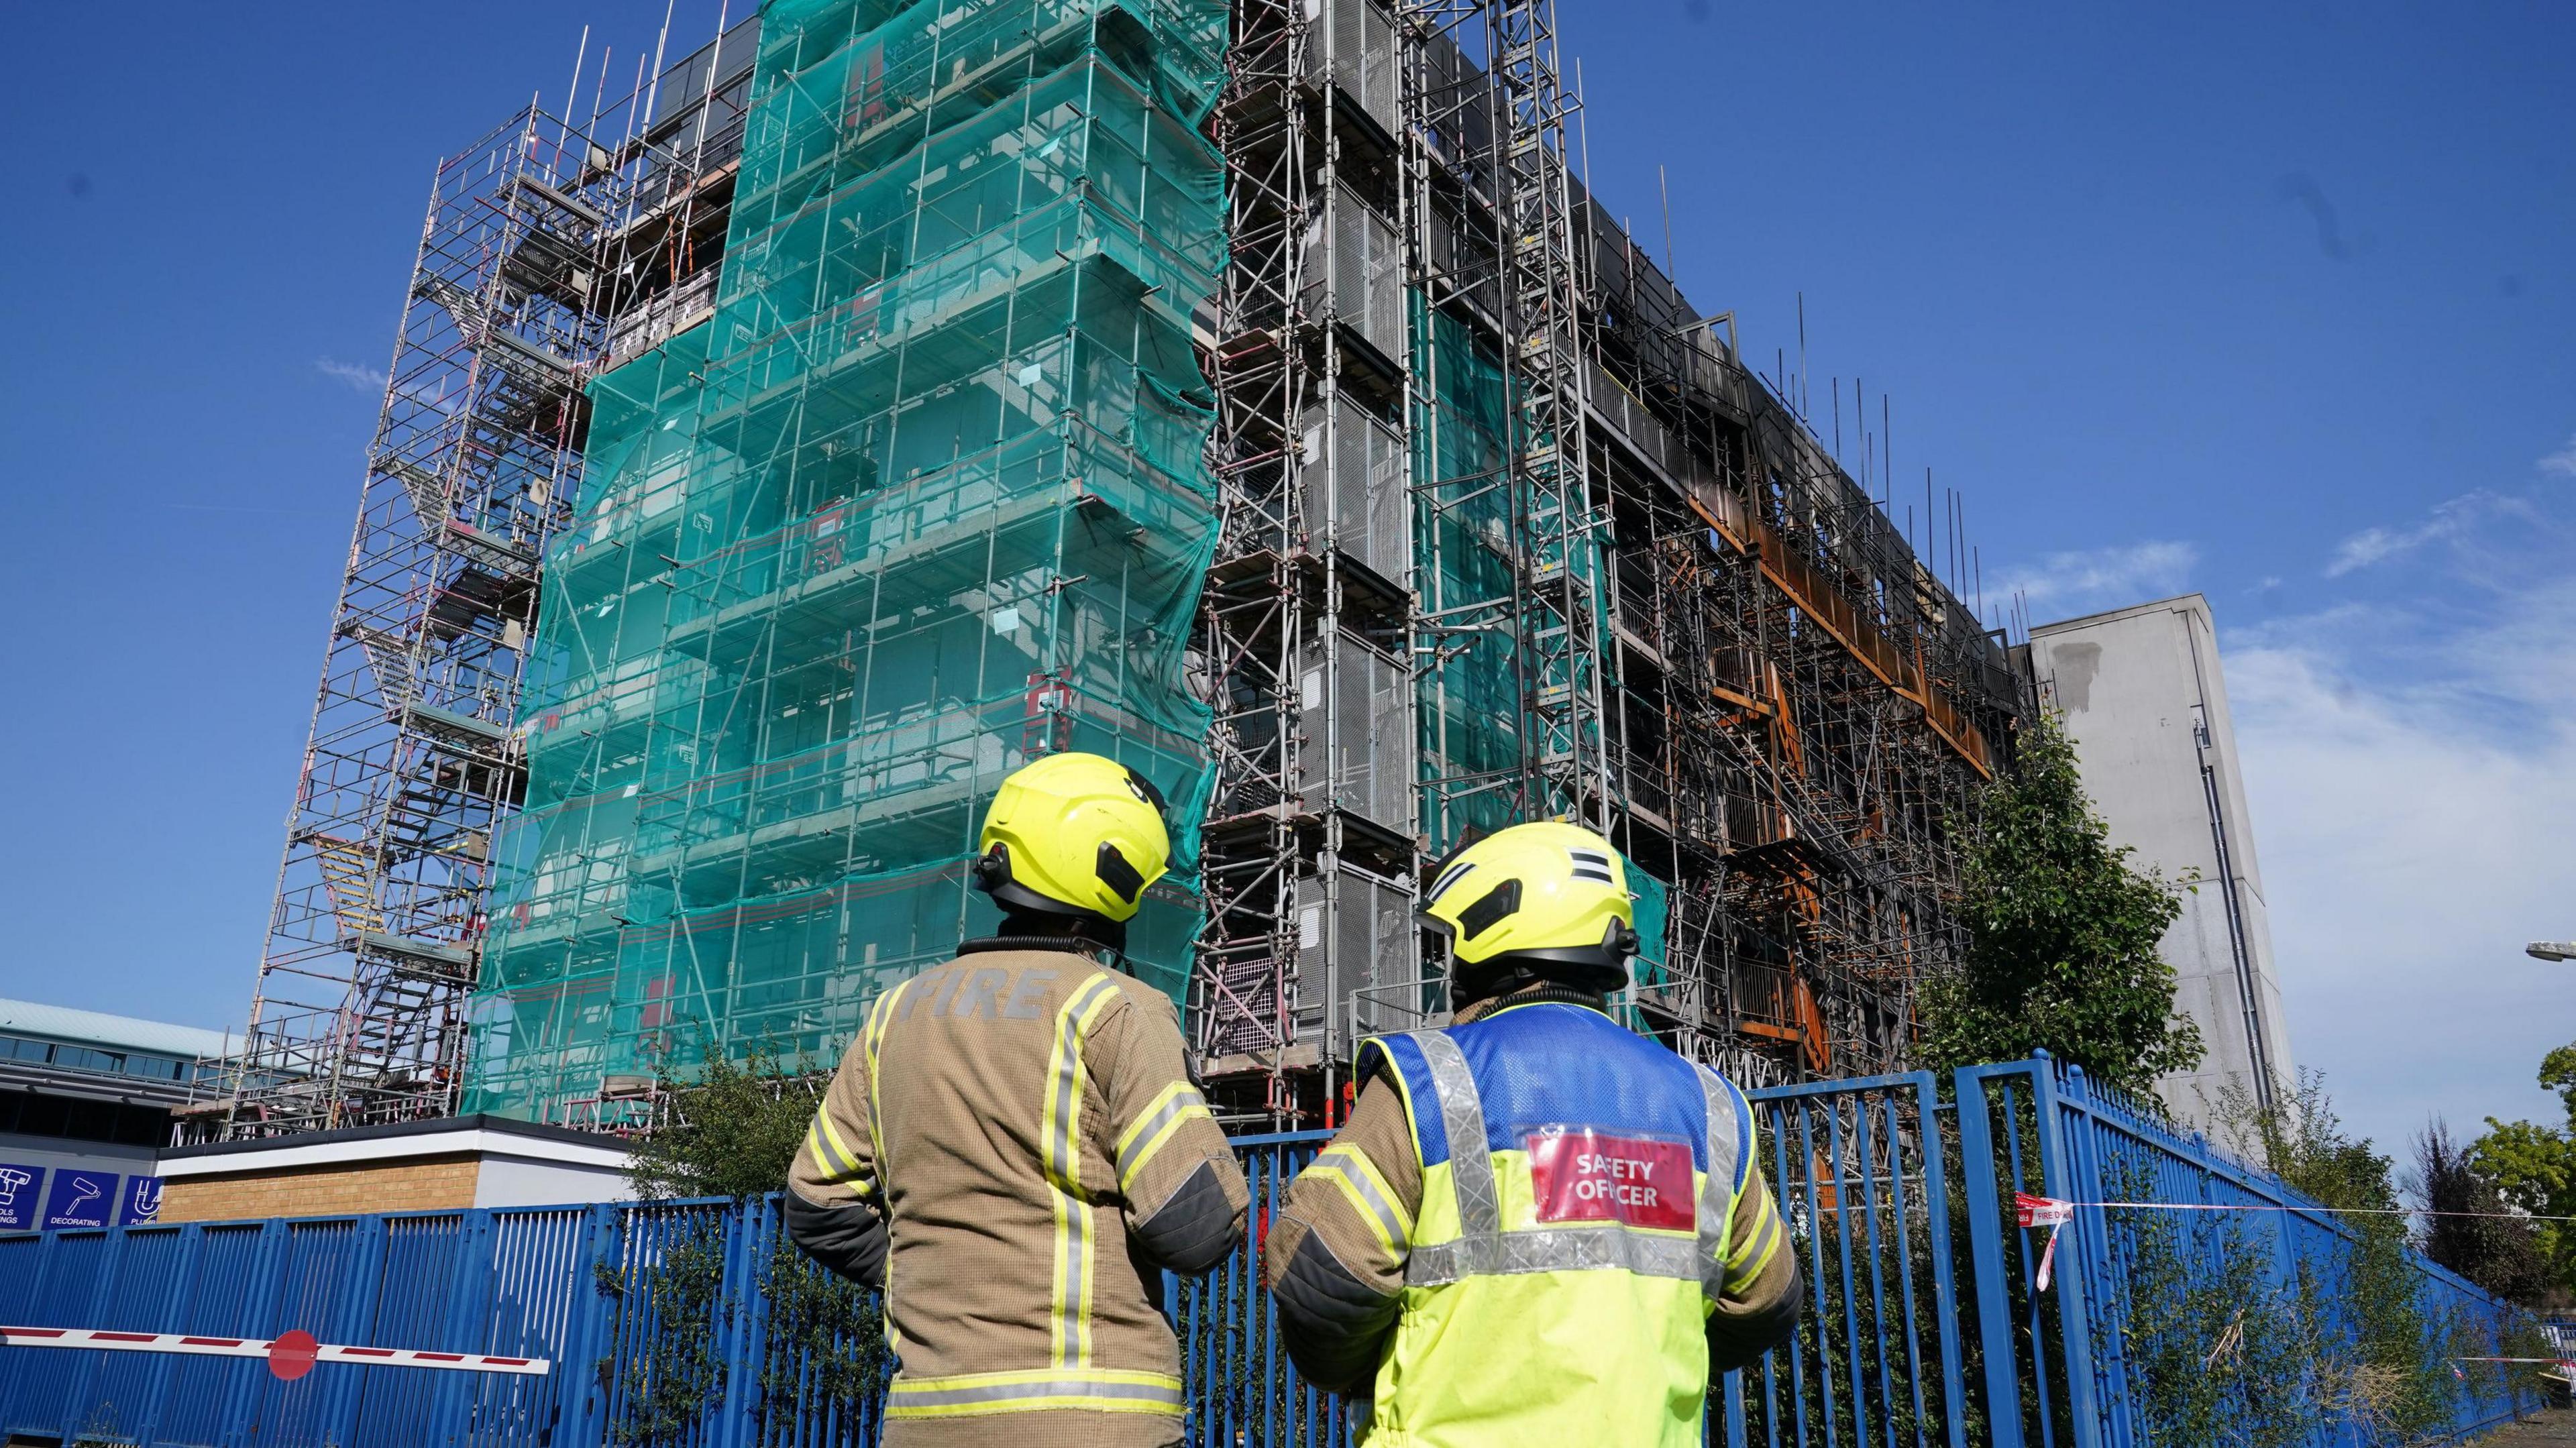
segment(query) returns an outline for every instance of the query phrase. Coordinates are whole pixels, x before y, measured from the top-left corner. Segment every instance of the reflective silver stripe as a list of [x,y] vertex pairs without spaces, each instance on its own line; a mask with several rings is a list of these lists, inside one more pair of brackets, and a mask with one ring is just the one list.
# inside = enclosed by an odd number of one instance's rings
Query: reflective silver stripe
[[997,1405],[1036,1400],[1100,1400],[1164,1405],[1177,1414],[1186,1408],[1186,1390],[1177,1382],[1138,1382],[1071,1379],[997,1382],[943,1387],[911,1386],[899,1378],[891,1386],[889,1409],[954,1407],[968,1405]]
[[1764,1210],[1755,1237],[1750,1241],[1741,1261],[1727,1268],[1727,1277],[1739,1286],[1753,1275],[1753,1269],[1762,1263],[1764,1254],[1769,1252],[1785,1225],[1776,1210]]
[[1096,976],[1060,1008],[1054,1062],[1052,1130],[1047,1145],[1050,1172],[1068,1191],[1077,1187],[1079,1170],[1077,1093],[1080,1080],[1081,1019],[1101,995],[1117,989],[1108,976]]
[[1350,1186],[1376,1220],[1389,1244],[1399,1252],[1406,1247],[1409,1234],[1393,1204],[1379,1189],[1372,1175],[1342,1153],[1356,1148],[1342,1148],[1321,1154],[1313,1164],[1312,1170],[1329,1172]]
[[1734,1204],[1740,1133],[1733,1092],[1714,1071],[1703,1065],[1693,1064],[1704,1093],[1707,1170],[1697,1211],[1698,1248],[1701,1264],[1700,1276],[1707,1296],[1713,1300],[1722,1297],[1726,1271],[1725,1258]]
[[1693,1281],[1703,1280],[1696,1241],[1689,1238],[1648,1234],[1615,1224],[1504,1232],[1415,1247],[1406,1263],[1407,1286],[1437,1286],[1472,1276],[1507,1275],[1554,1271],[1626,1270],[1637,1275]]
[[1442,1032],[1408,1032],[1422,1052],[1434,1084],[1448,1141],[1451,1172],[1462,1238],[1492,1236],[1501,1230],[1498,1197],[1480,1098],[1467,1063],[1457,1045]]
[[1123,1187],[1129,1175],[1165,1126],[1191,1109],[1204,1107],[1203,1099],[1195,1089],[1186,1089],[1174,1095],[1144,1120],[1130,1127],[1126,1148],[1122,1151],[1116,1164],[1117,1175]]
[[1087,1198],[1080,1185],[1079,1124],[1082,1076],[1081,1051],[1085,1018],[1118,989],[1111,977],[1097,974],[1069,997],[1057,1014],[1058,1032],[1050,1064],[1053,1073],[1044,1129],[1045,1168],[1053,1186],[1057,1255],[1050,1308],[1051,1363],[1058,1366],[1086,1364],[1091,1352],[1089,1313],[1091,1289],[1092,1222]]

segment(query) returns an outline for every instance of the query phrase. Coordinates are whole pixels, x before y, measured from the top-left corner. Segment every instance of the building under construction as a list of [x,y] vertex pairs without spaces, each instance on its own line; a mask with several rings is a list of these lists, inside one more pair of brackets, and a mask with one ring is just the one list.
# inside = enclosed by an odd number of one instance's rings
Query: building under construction
[[1130,968],[1183,1000],[1210,1095],[1240,1119],[1332,1120],[1357,1037],[1439,1014],[1411,912],[1426,870],[1460,841],[1519,817],[1561,815],[1600,827],[1631,857],[1645,951],[1625,1010],[1635,1025],[1753,1081],[1881,1070],[1907,1053],[1916,979],[1956,959],[1957,821],[2008,748],[2020,696],[2001,648],[1736,348],[1731,321],[1694,308],[1586,192],[1546,0],[772,0],[760,17],[581,126],[531,112],[440,172],[297,805],[247,1064],[217,1115],[235,1134],[473,1110],[615,1128],[648,1111],[653,1077],[718,1050],[830,1065],[871,999],[991,920],[966,880],[981,808],[1005,774],[1039,753],[1082,747],[1134,764],[1173,800],[1175,863],[1133,930]]

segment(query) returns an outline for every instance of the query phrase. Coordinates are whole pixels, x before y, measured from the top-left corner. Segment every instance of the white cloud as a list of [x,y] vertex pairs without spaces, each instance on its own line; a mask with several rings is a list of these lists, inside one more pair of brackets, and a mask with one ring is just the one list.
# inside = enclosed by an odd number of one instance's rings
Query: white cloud
[[2567,444],[2558,451],[2541,458],[2537,465],[2541,471],[2576,477],[2576,435],[2571,435]]
[[361,364],[343,363],[327,357],[315,360],[316,371],[343,382],[353,389],[371,396],[381,394],[389,379],[384,372]]
[[[2526,940],[2576,934],[2576,705],[2576,582],[2527,556],[2477,544],[2489,581],[2471,572],[2437,590],[2412,589],[2401,607],[2354,605],[2228,635],[2225,671],[2259,839],[2259,864],[2296,1060],[2322,1068],[2346,1121],[2390,1152],[2435,1113],[2472,1136],[2487,1117],[2553,1119],[2558,1106],[2533,1080],[2541,1054],[2576,1037],[2576,966],[2541,964],[2522,955]],[[2565,528],[2543,526],[2528,542],[2563,548]]]
[[2199,556],[2197,547],[2189,542],[2151,541],[2132,545],[2048,554],[2035,565],[2010,565],[2000,572],[1999,596],[2009,597],[2018,591],[2037,617],[2060,616],[2122,606],[2184,591]]
[[2324,573],[2328,577],[2338,577],[2411,552],[2433,542],[2459,537],[2486,516],[2521,506],[2514,501],[2483,490],[2452,498],[2435,506],[2424,521],[2411,527],[2393,528],[2374,526],[2343,539]]

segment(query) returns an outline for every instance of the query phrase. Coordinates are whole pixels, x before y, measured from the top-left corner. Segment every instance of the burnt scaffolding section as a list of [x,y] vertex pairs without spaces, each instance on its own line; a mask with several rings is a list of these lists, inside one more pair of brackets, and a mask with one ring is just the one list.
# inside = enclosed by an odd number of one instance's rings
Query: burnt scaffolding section
[[571,514],[589,413],[583,385],[602,360],[703,320],[722,237],[744,75],[718,43],[666,76],[649,114],[636,96],[583,129],[531,107],[437,167],[299,777],[245,1048],[218,1095],[179,1113],[188,1136],[253,1136],[450,1114],[462,1085],[468,997],[482,966],[494,832],[520,808],[526,779],[517,707],[539,603],[542,549]]
[[1852,1074],[1902,1062],[1916,1033],[1914,983],[1957,960],[1958,835],[1978,784],[2000,766],[2024,703],[2002,650],[1790,408],[1741,363],[1729,318],[1704,316],[1652,265],[1573,172],[1550,8],[1543,0],[1236,0],[1227,89],[1213,129],[1227,164],[1231,255],[1217,311],[1200,336],[1220,404],[1215,459],[1226,526],[1202,616],[1201,670],[1216,703],[1218,782],[1207,835],[1210,918],[1195,990],[1195,1043],[1215,1101],[1242,1119],[1332,1121],[1348,1090],[1340,1074],[1363,1034],[1435,1020],[1448,1004],[1409,919],[1425,869],[1462,843],[1520,818],[1570,817],[1602,829],[1629,855],[1644,950],[1623,1010],[1632,1023],[1751,1082]]

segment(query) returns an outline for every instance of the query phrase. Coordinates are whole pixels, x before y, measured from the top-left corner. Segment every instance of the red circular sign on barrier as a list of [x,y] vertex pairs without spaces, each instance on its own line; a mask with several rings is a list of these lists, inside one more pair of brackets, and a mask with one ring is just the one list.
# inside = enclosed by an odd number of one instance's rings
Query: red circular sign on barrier
[[282,1380],[292,1381],[310,1372],[318,1360],[319,1343],[311,1334],[299,1329],[288,1331],[271,1342],[268,1351],[269,1368],[273,1375]]

